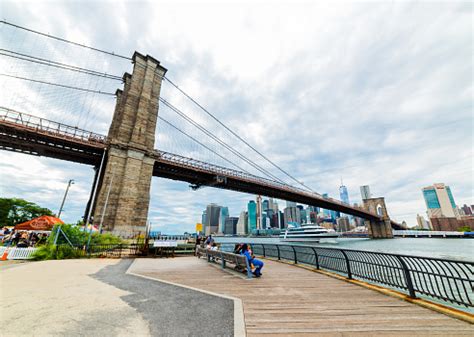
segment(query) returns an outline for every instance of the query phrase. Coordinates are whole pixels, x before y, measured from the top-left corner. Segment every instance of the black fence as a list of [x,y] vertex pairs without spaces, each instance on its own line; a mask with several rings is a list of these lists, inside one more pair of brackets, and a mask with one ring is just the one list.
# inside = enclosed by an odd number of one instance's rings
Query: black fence
[[470,262],[384,253],[364,251],[297,245],[257,244],[252,244],[254,254],[313,266],[317,269],[323,269],[333,271],[344,275],[351,279],[361,279],[399,289],[405,292],[413,298],[420,294],[440,300],[468,307],[474,307],[474,262]]

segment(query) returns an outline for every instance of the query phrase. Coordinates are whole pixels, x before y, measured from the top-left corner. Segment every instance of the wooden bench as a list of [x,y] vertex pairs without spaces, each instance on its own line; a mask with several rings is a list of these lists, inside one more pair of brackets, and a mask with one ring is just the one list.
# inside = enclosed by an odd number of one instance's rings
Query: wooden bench
[[223,269],[225,268],[227,263],[233,264],[238,269],[243,270],[245,269],[248,278],[252,278],[252,271],[247,259],[244,255],[235,254],[230,252],[226,252],[219,250],[210,250],[201,247],[197,247],[196,251],[196,255],[199,259],[202,256],[206,256],[208,262],[218,261],[219,260]]

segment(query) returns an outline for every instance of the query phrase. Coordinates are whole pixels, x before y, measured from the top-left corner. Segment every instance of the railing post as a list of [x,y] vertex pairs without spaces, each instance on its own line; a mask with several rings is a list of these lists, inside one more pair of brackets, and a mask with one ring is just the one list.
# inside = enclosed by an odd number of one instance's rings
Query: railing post
[[279,245],[276,245],[277,249],[278,256],[278,260],[282,259],[280,257],[280,252]]
[[313,247],[311,247],[314,253],[315,259],[316,269],[320,269],[319,264],[318,255],[315,248]]
[[351,272],[349,260],[347,254],[342,250],[340,250],[344,256],[346,262],[348,278],[351,279],[352,279],[352,274]]
[[265,245],[263,244],[261,244],[263,253],[263,257],[266,257]]
[[226,263],[225,258],[224,260],[223,255],[221,251],[221,261],[222,269],[225,269]]
[[122,244],[120,244],[119,247],[119,258],[121,258],[122,254]]
[[297,264],[297,254],[295,249],[294,246],[291,246],[292,249],[294,253],[294,263]]
[[395,256],[400,263],[402,267],[405,278],[406,283],[409,293],[409,297],[412,298],[416,298],[415,290],[414,289],[412,279],[408,268],[405,262],[399,255],[395,255]]

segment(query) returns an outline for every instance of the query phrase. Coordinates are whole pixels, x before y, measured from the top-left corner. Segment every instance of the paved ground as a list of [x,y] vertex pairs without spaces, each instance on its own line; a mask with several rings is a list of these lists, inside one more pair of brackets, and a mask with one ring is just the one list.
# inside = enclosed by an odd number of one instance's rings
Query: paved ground
[[[0,272],[0,318],[0,336],[174,336],[233,336],[233,300],[226,299],[132,275],[126,275],[125,272],[132,260],[115,260],[93,259],[91,260],[71,260],[36,262],[17,265],[13,268],[2,268]],[[217,309],[212,316],[207,309]]]

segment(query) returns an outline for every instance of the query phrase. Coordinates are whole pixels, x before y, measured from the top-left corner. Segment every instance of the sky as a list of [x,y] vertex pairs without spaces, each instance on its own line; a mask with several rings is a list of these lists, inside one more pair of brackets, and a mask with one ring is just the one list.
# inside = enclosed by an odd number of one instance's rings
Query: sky
[[[286,171],[313,190],[338,198],[341,179],[348,189],[350,201],[360,203],[359,185],[369,185],[373,196],[384,196],[391,219],[415,226],[417,214],[425,215],[426,209],[421,189],[436,182],[450,185],[457,205],[474,204],[473,26],[473,6],[472,2],[346,1],[292,2],[160,1],[1,1],[2,18],[8,22],[130,57],[136,51],[153,56],[168,70],[167,76],[238,134]],[[93,172],[92,167],[58,160],[0,151],[0,196],[24,198],[57,212],[69,179],[75,179],[65,204],[62,219],[72,223],[80,219],[91,191]],[[114,97],[80,92],[17,80],[0,76],[0,105],[102,134],[107,134],[115,103]],[[231,216],[237,216],[255,196],[205,187],[193,192],[186,183],[152,178],[149,220],[155,229],[168,233],[180,233],[193,230],[207,204],[212,203],[228,206]],[[129,61],[53,41],[0,24],[0,47],[120,76],[133,70]],[[46,69],[0,55],[2,73],[109,92],[122,87],[121,82]],[[164,82],[161,94],[167,100],[260,165],[288,183],[296,184],[223,129],[170,85]],[[226,166],[227,162],[159,122],[155,148]],[[229,158],[231,157],[165,107],[160,106],[159,114]],[[255,174],[263,175],[237,159],[231,161]]]

